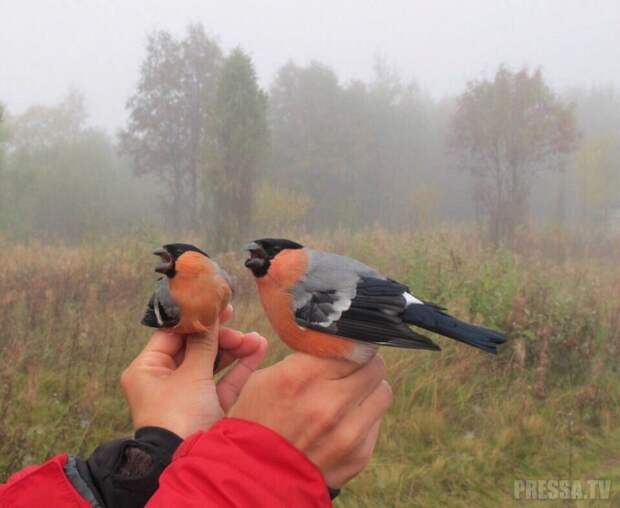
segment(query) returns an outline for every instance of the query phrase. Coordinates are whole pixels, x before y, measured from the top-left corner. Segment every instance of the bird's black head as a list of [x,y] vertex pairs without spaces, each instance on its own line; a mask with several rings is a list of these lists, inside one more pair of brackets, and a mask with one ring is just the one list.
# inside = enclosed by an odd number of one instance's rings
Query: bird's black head
[[209,257],[207,253],[196,247],[194,245],[181,243],[177,243],[173,244],[168,244],[154,251],[153,254],[161,257],[162,262],[155,268],[156,272],[161,273],[171,278],[176,274],[175,264],[177,259],[185,252],[197,252],[202,254],[207,257]]
[[266,275],[271,264],[271,260],[283,250],[292,249],[300,249],[304,246],[290,240],[282,239],[267,238],[265,239],[255,240],[246,246],[245,250],[249,250],[250,256],[245,262],[245,266],[252,271],[255,277],[262,277]]

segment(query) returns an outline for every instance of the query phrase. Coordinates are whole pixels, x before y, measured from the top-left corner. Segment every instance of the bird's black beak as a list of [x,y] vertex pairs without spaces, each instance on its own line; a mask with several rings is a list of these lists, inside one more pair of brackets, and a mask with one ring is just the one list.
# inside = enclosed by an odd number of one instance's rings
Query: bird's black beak
[[260,270],[264,268],[267,262],[267,254],[263,248],[259,244],[252,242],[243,249],[249,251],[250,256],[245,262],[245,266],[251,270],[255,273]]
[[152,253],[155,255],[161,257],[162,262],[155,268],[155,272],[161,273],[165,275],[172,273],[174,270],[174,261],[171,255],[166,249],[162,248],[158,248]]

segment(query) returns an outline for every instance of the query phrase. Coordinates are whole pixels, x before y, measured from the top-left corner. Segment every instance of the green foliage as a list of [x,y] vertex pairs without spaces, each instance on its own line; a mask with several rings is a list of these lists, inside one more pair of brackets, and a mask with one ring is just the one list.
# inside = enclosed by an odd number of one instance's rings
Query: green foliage
[[3,168],[4,160],[4,146],[8,138],[8,131],[6,127],[6,122],[5,117],[6,115],[4,107],[0,102],[0,179],[1,177],[1,173]]
[[575,163],[569,174],[570,181],[575,189],[574,198],[576,218],[581,219],[586,231],[602,232],[609,226],[611,209],[620,206],[620,95],[612,88],[595,88],[587,91],[579,90],[571,92],[571,99],[576,105],[577,119],[583,134],[575,159]]
[[7,203],[6,198],[7,191],[6,187],[5,164],[5,145],[8,138],[8,130],[6,126],[6,118],[5,120],[6,113],[3,105],[0,102],[0,230],[2,229],[3,223],[3,217],[5,216]]
[[379,61],[375,77],[369,84],[358,81],[342,84],[333,70],[315,61],[303,68],[290,61],[280,69],[271,88],[270,102],[273,148],[268,175],[276,185],[283,185],[309,196],[315,204],[306,220],[307,224],[320,228],[326,224],[366,226],[377,222],[390,227],[408,227],[412,218],[411,197],[419,187],[436,188],[441,185],[445,193],[453,192],[459,183],[448,179],[437,170],[442,165],[441,131],[431,115],[434,104],[412,83],[404,83],[397,74]]
[[103,132],[85,127],[86,115],[82,98],[77,92],[71,92],[57,107],[34,106],[22,114],[11,118],[9,126],[11,133],[5,167],[1,173],[3,198],[0,219],[0,230],[17,238],[61,239],[75,241],[128,229],[129,222],[140,223],[151,210],[143,196],[150,189],[146,182],[139,186],[133,179],[125,163],[119,159],[111,142]]
[[254,68],[249,56],[237,47],[226,59],[223,64],[217,88],[214,112],[215,120],[214,129],[206,147],[209,154],[209,161],[207,167],[207,193],[213,205],[214,240],[219,248],[231,248],[245,236],[252,226],[253,218],[253,199],[263,155],[265,152],[268,133],[266,119],[267,97],[258,86]]
[[255,204],[255,229],[259,232],[257,236],[261,236],[261,231],[270,232],[265,234],[274,234],[273,232],[290,230],[294,228],[302,227],[306,216],[313,207],[312,200],[307,196],[296,191],[275,186],[267,182],[264,182],[258,186],[254,196]]
[[576,168],[578,181],[581,182],[579,196],[582,209],[592,219],[598,218],[604,225],[607,220],[609,208],[620,203],[620,194],[618,190],[620,186],[620,144],[616,136],[609,135],[588,140],[583,143],[576,156]]

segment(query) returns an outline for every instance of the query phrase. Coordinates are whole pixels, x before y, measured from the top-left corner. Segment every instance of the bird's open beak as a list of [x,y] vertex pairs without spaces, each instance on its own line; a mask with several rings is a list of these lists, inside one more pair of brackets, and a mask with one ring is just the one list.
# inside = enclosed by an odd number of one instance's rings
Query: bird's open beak
[[245,246],[244,250],[249,251],[250,256],[245,262],[245,266],[250,269],[257,269],[263,266],[267,257],[267,253],[265,251],[260,245],[255,242],[252,242]]
[[155,255],[161,257],[162,262],[155,268],[156,272],[164,274],[169,273],[174,266],[174,262],[171,255],[163,248],[158,248],[152,253]]
[[258,243],[254,242],[249,242],[243,249],[244,251],[248,251],[251,252],[255,250],[262,250],[262,248]]

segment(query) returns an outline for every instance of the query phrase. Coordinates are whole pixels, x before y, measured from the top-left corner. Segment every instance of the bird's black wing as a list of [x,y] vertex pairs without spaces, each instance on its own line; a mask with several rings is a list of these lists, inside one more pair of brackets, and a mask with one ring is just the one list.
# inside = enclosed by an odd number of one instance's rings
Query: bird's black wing
[[419,349],[436,350],[441,349],[428,338],[411,330],[403,321],[402,314],[408,303],[404,295],[409,289],[405,286],[392,280],[371,276],[357,276],[350,282],[345,282],[341,272],[339,289],[327,288],[326,279],[317,285],[317,276],[300,282],[294,289],[296,322],[303,327],[364,342],[387,346]]
[[178,324],[180,320],[180,310],[178,306],[174,301],[169,289],[168,278],[163,276],[158,287],[149,300],[145,314],[142,320],[143,325],[155,328],[169,328]]

